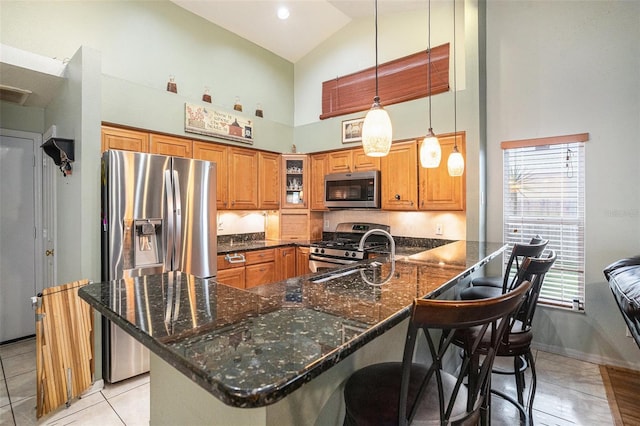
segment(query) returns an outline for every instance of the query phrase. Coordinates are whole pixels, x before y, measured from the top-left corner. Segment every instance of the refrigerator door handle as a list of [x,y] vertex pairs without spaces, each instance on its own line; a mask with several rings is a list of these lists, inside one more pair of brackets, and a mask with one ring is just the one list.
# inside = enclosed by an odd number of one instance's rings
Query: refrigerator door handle
[[180,187],[179,175],[178,171],[174,170],[173,174],[175,201],[175,262],[173,270],[181,270],[182,254],[182,228],[181,207],[182,205]]
[[166,205],[167,209],[165,214],[167,226],[166,231],[166,241],[165,270],[172,270],[172,262],[174,251],[174,200],[172,187],[171,174],[171,170],[165,170],[164,174],[165,182],[165,189]]

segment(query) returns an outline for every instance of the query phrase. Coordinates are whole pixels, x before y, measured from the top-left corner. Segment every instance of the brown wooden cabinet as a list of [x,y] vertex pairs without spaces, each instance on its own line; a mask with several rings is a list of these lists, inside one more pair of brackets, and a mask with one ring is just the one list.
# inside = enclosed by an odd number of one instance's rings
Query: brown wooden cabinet
[[439,140],[442,151],[442,159],[438,168],[425,168],[419,167],[419,210],[444,211],[464,211],[466,199],[466,178],[464,174],[458,177],[453,177],[448,175],[447,161],[449,154],[452,152],[455,141],[460,152],[466,159],[465,146],[465,133],[458,133],[454,140],[454,134],[439,136]]
[[102,126],[101,131],[101,148],[102,152],[112,149],[121,150],[140,152],[149,152],[149,133],[147,132],[124,129],[107,126]]
[[297,276],[296,269],[296,247],[292,246],[288,246],[286,247],[279,247],[275,249],[276,253],[275,263],[276,265],[276,282]]
[[311,191],[309,206],[311,210],[328,210],[324,205],[325,198],[324,177],[329,171],[329,153],[321,153],[319,154],[314,154],[310,155],[310,193]]
[[342,150],[329,153],[329,173],[345,173],[353,171],[352,168],[352,157],[351,150]]
[[259,209],[278,209],[280,206],[280,155],[273,153],[263,152],[259,152],[258,159],[258,181]]
[[228,184],[229,204],[227,208],[232,209],[249,210],[258,209],[258,152],[254,150],[234,147],[230,147],[228,155],[229,155],[228,169],[229,175]]
[[244,267],[240,268],[236,268],[221,270],[218,271],[216,279],[217,282],[233,287],[243,289],[245,288],[245,268]]
[[418,209],[418,195],[417,184],[418,180],[417,149],[417,145],[415,141],[393,144],[388,155],[381,158],[381,207],[385,210],[399,210],[412,211]]
[[302,275],[307,274],[312,272],[309,268],[309,260],[310,248],[308,247],[298,246],[296,249],[296,275]]
[[329,163],[328,170],[329,173],[343,173],[376,170],[380,170],[380,157],[370,157],[365,155],[363,148],[358,148],[336,151],[329,153],[328,162]]
[[245,289],[245,262],[241,260],[245,256],[238,253],[232,253],[234,254],[217,255],[217,272],[216,281],[223,284],[238,288]]
[[193,140],[163,135],[151,134],[150,139],[150,153],[171,156],[187,158],[192,158],[193,154]]
[[371,157],[366,155],[363,148],[361,147],[352,150],[352,158],[353,170],[358,172],[363,171],[380,170],[381,166],[380,157]]
[[226,146],[212,143],[194,141],[193,146],[193,158],[214,162],[216,163],[217,180],[216,187],[217,210],[224,210],[228,208],[228,149]]
[[266,238],[272,240],[318,240],[322,238],[322,231],[323,213],[314,211],[304,210],[282,210],[269,212],[267,215]]
[[245,253],[246,262],[245,263],[245,288],[250,288],[276,281],[275,249],[267,249],[265,250],[249,251]]

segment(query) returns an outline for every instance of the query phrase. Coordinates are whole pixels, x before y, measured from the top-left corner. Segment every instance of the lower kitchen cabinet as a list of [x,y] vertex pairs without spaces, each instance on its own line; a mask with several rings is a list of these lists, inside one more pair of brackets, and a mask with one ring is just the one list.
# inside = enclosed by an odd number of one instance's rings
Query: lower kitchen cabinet
[[243,289],[245,288],[245,270],[244,266],[239,268],[233,268],[222,270],[218,270],[216,280],[217,282],[233,287]]
[[218,255],[217,260],[218,271],[216,281],[222,284],[242,289],[247,289],[309,273],[309,247],[284,246],[271,249],[238,252],[222,255]]
[[233,254],[217,255],[217,272],[216,281],[223,284],[241,289],[245,289],[245,259],[243,254],[239,253],[231,253]]
[[312,272],[309,268],[309,261],[310,247],[305,247],[300,246],[296,248],[296,275],[302,275],[307,274]]
[[296,247],[292,246],[286,247],[280,247],[276,249],[276,281],[279,281],[294,277],[297,275],[296,268]]
[[245,288],[250,288],[276,281],[276,266],[275,257],[276,249],[268,249],[266,250],[249,251],[245,253],[246,262],[245,270],[246,274],[245,279]]

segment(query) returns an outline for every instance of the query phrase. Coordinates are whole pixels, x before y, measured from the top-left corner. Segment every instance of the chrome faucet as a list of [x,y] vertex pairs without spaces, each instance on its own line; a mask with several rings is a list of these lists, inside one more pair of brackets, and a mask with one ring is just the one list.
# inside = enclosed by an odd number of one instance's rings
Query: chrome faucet
[[363,251],[366,240],[370,235],[375,234],[380,234],[385,236],[389,241],[391,249],[390,256],[390,260],[393,261],[395,260],[395,242],[391,234],[385,230],[379,229],[372,229],[368,231],[361,237],[358,250]]

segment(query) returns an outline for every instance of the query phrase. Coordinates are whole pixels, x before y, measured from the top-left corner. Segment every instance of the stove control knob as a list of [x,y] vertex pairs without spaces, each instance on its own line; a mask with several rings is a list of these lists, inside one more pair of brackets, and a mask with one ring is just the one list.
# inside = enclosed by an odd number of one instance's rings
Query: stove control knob
[[347,250],[344,255],[345,257],[349,257],[349,253]]
[[325,250],[324,249],[320,249],[320,253],[323,254],[325,253]]
[[351,256],[354,257],[356,257],[356,252],[352,252]]

